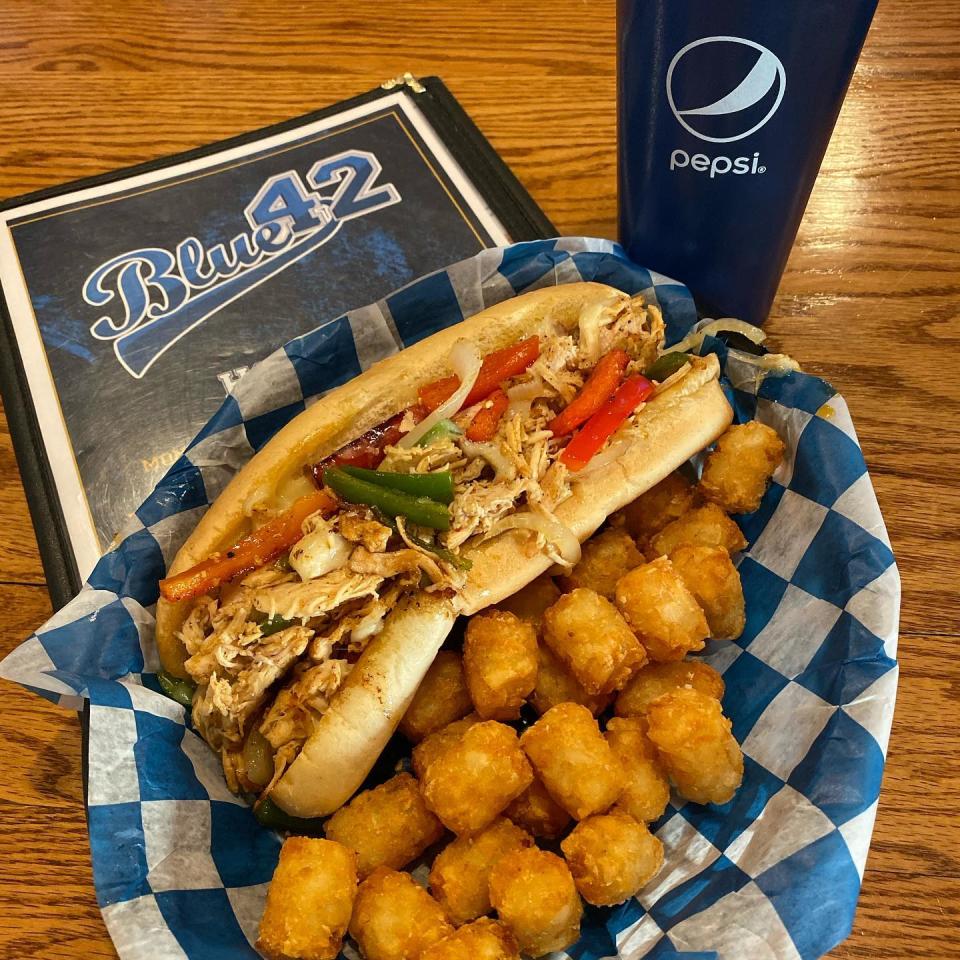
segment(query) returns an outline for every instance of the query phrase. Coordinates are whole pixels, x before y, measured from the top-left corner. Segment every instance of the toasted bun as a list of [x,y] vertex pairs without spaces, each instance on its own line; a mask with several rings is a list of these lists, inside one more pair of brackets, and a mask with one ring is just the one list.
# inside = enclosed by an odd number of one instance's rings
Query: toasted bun
[[[249,528],[248,514],[255,505],[283,505],[284,490],[300,481],[304,465],[323,459],[353,439],[416,402],[418,387],[450,372],[447,357],[456,340],[469,337],[485,354],[530,335],[558,329],[575,330],[583,310],[617,303],[627,295],[598,283],[578,283],[540,290],[500,303],[379,363],[349,383],[328,394],[290,422],[235,476],[179,551],[169,571],[172,576],[237,541]],[[407,598],[388,616],[382,633],[368,646],[299,755],[274,788],[271,797],[290,814],[306,817],[327,815],[342,805],[360,785],[388,741],[459,613],[472,614],[511,595],[550,567],[552,561],[540,551],[530,551],[529,533],[512,531],[464,551],[473,563],[466,586],[454,601],[424,592]],[[718,383],[719,364],[713,356],[694,359],[691,372],[646,404],[637,438],[614,463],[573,480],[573,495],[556,509],[555,514],[583,542],[614,510],[626,505],[717,438],[733,419],[731,410]],[[161,599],[157,608],[157,640],[163,668],[182,677],[185,652],[177,634],[192,603],[171,604]]]
[[275,786],[270,797],[290,814],[301,817],[316,817],[331,814],[348,800],[358,788],[386,746],[457,616],[452,602],[435,594],[423,592],[402,600],[388,616],[382,632],[368,645],[294,762]]

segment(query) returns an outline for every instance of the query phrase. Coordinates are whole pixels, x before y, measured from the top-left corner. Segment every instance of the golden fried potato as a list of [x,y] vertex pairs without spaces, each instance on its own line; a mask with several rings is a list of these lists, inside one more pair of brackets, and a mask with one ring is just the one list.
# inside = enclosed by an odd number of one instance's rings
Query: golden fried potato
[[418,960],[521,960],[517,941],[504,924],[489,918],[482,918],[459,928],[452,934],[429,947],[419,956]]
[[411,756],[414,773],[418,780],[422,781],[426,770],[429,765],[447,746],[459,740],[464,733],[472,726],[482,721],[476,713],[472,713],[467,716],[451,723],[427,737],[413,749]]
[[452,933],[454,929],[447,920],[440,905],[407,873],[379,866],[359,887],[348,931],[359,946],[366,960],[408,960],[419,956],[427,947]]
[[668,558],[661,557],[628,573],[617,583],[617,606],[643,645],[651,660],[662,661],[681,660],[688,652],[702,649],[709,634],[709,628],[703,612]]
[[257,948],[268,960],[333,960],[340,952],[343,937],[349,923],[357,890],[356,854],[346,847],[329,840],[290,836],[283,843],[278,864],[268,891],[265,910],[260,926]]
[[467,715],[473,708],[466,682],[461,657],[453,651],[440,651],[421,682],[410,705],[399,724],[400,731],[414,744],[450,723]]
[[544,641],[586,691],[594,695],[612,692],[622,687],[633,673],[646,662],[646,653],[634,633],[612,603],[592,590],[578,588],[561,597],[544,615]]
[[702,473],[699,490],[706,499],[715,503],[729,513],[749,513],[758,509],[767,484],[785,455],[785,444],[774,429],[756,420],[743,424],[731,426],[719,439],[715,450],[708,455]]
[[709,503],[690,511],[671,523],[649,540],[646,549],[647,558],[652,560],[659,556],[668,555],[680,546],[686,544],[697,544],[709,546],[721,546],[731,553],[741,550],[746,547],[747,542],[737,524],[714,503]]
[[598,723],[587,708],[573,703],[563,703],[552,708],[522,735],[520,744],[549,793],[572,817],[579,820],[591,814],[606,810],[617,800],[625,785],[625,772],[599,729]]
[[536,837],[552,839],[560,835],[567,826],[571,819],[568,813],[553,799],[540,779],[535,776],[531,785],[505,809],[504,815],[517,825]]
[[533,845],[533,837],[504,817],[499,817],[475,835],[459,837],[444,848],[435,859],[429,875],[430,891],[444,909],[448,918],[458,926],[490,912],[491,906],[488,887],[489,875],[494,863],[510,850]]
[[681,662],[651,663],[639,670],[616,699],[615,711],[618,716],[642,716],[653,701],[663,694],[681,687],[691,687],[720,701],[724,694],[725,686],[721,676],[715,669],[701,661],[679,661]]
[[537,682],[529,701],[541,716],[558,703],[573,702],[586,706],[595,715],[600,714],[609,704],[613,694],[590,695],[578,682],[546,644],[541,644],[539,651],[539,666]]
[[613,717],[607,724],[605,736],[613,751],[625,771],[626,785],[613,809],[625,812],[639,822],[648,823],[657,819],[662,815],[669,801],[670,788],[667,777],[660,763],[656,749],[646,735],[646,722],[640,717],[627,718]]
[[326,823],[324,829],[328,839],[342,844],[357,852],[359,875],[365,877],[381,864],[398,870],[417,857],[428,847],[440,839],[444,831],[438,819],[426,808],[416,780],[409,774],[402,773],[371,789],[359,793],[346,805],[340,808]]
[[552,578],[548,574],[543,574],[508,598],[500,602],[496,608],[510,613],[533,624],[539,632],[541,626],[544,611],[560,598],[561,592]]
[[567,947],[578,939],[582,905],[569,869],[564,861],[554,854],[533,847],[511,851],[499,860],[492,869],[490,877],[490,899],[499,917],[513,934],[523,952],[535,957]]
[[522,793],[532,782],[533,773],[513,729],[496,721],[488,721],[474,724],[458,739],[447,746],[427,765],[421,784],[421,791],[428,808],[436,814],[444,825],[458,835],[478,832],[495,819],[510,802]]
[[683,545],[670,554],[670,561],[704,612],[712,638],[733,640],[741,636],[745,625],[745,601],[739,573],[733,564],[727,551],[721,547],[714,547],[695,545]]
[[464,665],[467,685],[476,711],[483,719],[509,720],[518,718],[525,698],[532,692],[536,683],[538,664],[537,639],[536,629],[531,623],[505,611],[489,610],[471,617],[467,625],[464,643]]
[[629,534],[638,540],[646,540],[661,530],[669,523],[681,516],[693,507],[696,499],[695,487],[679,472],[674,472],[613,516],[611,520],[612,525],[622,523]]
[[617,580],[625,573],[644,562],[643,557],[630,534],[624,528],[610,528],[593,536],[583,545],[581,559],[562,580],[565,589],[588,588],[609,600],[613,599]]
[[731,732],[731,721],[724,716],[717,700],[694,689],[680,688],[658,698],[647,709],[648,736],[657,748],[661,762],[681,796],[696,803],[726,803],[733,797],[741,783],[744,769],[741,749]]
[[621,903],[637,894],[658,872],[663,862],[663,844],[645,826],[626,814],[614,812],[590,817],[579,823],[561,843],[561,848],[574,879],[577,889],[587,902],[597,906],[610,906]]

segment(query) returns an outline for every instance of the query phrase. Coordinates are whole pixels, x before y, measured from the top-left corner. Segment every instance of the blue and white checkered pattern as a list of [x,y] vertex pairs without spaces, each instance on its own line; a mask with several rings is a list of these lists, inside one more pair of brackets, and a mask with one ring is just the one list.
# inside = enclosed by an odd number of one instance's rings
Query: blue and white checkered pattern
[[[826,382],[803,374],[760,378],[754,361],[708,339],[723,362],[725,381],[739,420],[756,418],[777,428],[789,452],[758,512],[738,518],[751,544],[739,560],[749,618],[738,642],[714,642],[705,653],[726,680],[725,709],[746,752],[744,787],[724,808],[675,804],[655,827],[667,850],[664,870],[639,897],[615,909],[588,909],[581,938],[568,957],[812,960],[832,949],[850,930],[877,804],[897,682],[898,573],[846,404]],[[659,301],[673,342],[697,320],[686,288],[629,262],[616,244],[575,237],[493,249],[415,282],[377,303],[330,321],[282,348],[249,372],[124,530],[120,543],[100,561],[81,594],[4,660],[0,673],[72,708],[90,699],[89,820],[96,892],[108,927],[123,960],[251,958],[265,891],[276,861],[280,841],[226,790],[217,758],[185,723],[183,709],[157,692],[153,610],[165,564],[233,474],[275,431],[322,394],[386,355],[521,291],[584,279],[600,281]]]

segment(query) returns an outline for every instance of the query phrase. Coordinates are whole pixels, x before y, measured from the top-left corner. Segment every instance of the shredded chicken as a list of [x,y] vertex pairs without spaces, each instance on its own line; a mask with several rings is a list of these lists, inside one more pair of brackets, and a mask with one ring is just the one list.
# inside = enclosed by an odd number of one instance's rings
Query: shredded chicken
[[569,403],[583,384],[584,378],[581,372],[576,368],[578,355],[577,345],[572,335],[546,337],[542,339],[540,355],[527,371],[529,376],[540,378],[558,395],[564,404]]
[[205,739],[217,749],[225,743],[235,745],[241,744],[246,732],[246,722],[263,704],[270,687],[289,669],[305,650],[313,634],[313,630],[300,626],[294,626],[277,632],[253,645],[249,644],[243,652],[223,674],[212,673],[205,685],[199,687],[193,708],[193,720]]
[[356,547],[349,562],[350,569],[358,574],[373,575],[381,580],[421,569],[435,584],[446,579],[436,560],[425,552],[410,548],[400,549],[380,554],[373,554],[361,547]]
[[382,552],[386,549],[392,532],[389,527],[355,510],[344,510],[339,517],[339,532],[346,540],[363,546],[370,552]]
[[646,304],[642,295],[632,298],[613,312],[611,321],[600,329],[600,355],[616,348],[622,349],[630,355],[640,372],[646,369],[656,360],[664,341],[665,327],[660,309],[654,304]]
[[280,690],[262,719],[259,730],[274,749],[274,774],[264,793],[269,794],[270,790],[299,752],[303,744],[312,734],[329,705],[330,701],[352,669],[351,664],[341,659],[333,659],[314,665],[304,661],[294,669],[292,681]]
[[333,610],[349,600],[366,596],[375,596],[382,577],[352,569],[352,557],[364,547],[357,547],[354,551],[349,564],[315,580],[285,583],[257,591],[253,599],[253,608],[272,617],[280,617],[286,620],[305,620]]
[[384,460],[378,469],[386,471],[402,473],[426,473],[465,465],[466,459],[457,443],[448,437],[425,446],[400,447],[387,446],[384,451]]

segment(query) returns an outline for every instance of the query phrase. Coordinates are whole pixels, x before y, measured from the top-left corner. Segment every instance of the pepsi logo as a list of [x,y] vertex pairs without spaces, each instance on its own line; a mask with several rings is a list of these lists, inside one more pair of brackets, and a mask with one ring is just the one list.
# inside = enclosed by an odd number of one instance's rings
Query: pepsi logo
[[704,37],[688,44],[676,53],[667,70],[666,89],[669,106],[680,125],[698,139],[716,143],[732,142],[748,137],[763,127],[777,112],[786,91],[786,73],[782,62],[771,50],[751,40],[729,36]]

